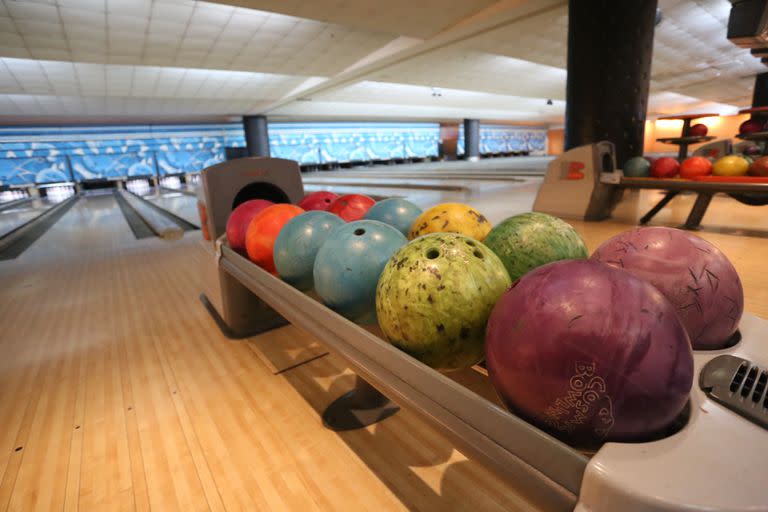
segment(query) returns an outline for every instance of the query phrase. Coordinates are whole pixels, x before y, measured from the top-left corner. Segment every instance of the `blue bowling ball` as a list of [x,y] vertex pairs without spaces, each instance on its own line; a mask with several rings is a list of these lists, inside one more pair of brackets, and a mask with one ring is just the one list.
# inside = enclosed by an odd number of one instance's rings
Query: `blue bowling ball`
[[650,174],[650,167],[651,165],[649,161],[643,157],[633,157],[626,161],[622,170],[625,176],[630,177],[648,177]]
[[316,255],[318,251],[334,229],[345,223],[341,218],[325,211],[314,210],[304,213],[293,218],[283,227],[275,241],[273,254],[276,269],[279,276],[285,281],[301,291],[311,290],[313,286],[313,269]]
[[314,290],[325,305],[349,319],[361,324],[372,324],[376,323],[375,305],[376,289],[380,275],[389,259],[399,248],[407,243],[406,237],[395,228],[379,221],[361,220],[335,228],[318,252],[314,265]]
[[406,236],[407,236],[413,223],[416,219],[422,213],[422,209],[409,201],[401,198],[390,198],[378,202],[369,209],[363,219],[380,221],[393,226]]

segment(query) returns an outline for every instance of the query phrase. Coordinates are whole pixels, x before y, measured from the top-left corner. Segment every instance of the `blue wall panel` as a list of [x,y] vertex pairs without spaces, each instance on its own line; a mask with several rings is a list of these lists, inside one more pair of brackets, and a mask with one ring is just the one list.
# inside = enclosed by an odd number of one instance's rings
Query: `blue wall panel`
[[95,179],[115,179],[130,176],[154,176],[154,167],[150,156],[142,156],[138,153],[123,153],[121,154],[79,155],[73,155],[69,157],[74,175],[76,181]]
[[293,159],[303,164],[321,164],[339,162],[402,159],[408,157],[429,157],[438,155],[439,127],[438,123],[271,123],[269,127],[270,143],[270,151],[273,156]]
[[0,158],[0,183],[10,185],[21,186],[33,183],[58,182],[69,181],[70,177],[66,157],[60,155],[46,157],[42,156],[13,158]]
[[37,183],[68,181],[70,165],[75,179],[79,181],[91,179],[120,178],[135,176],[197,172],[208,166],[224,160],[224,146],[245,146],[241,123],[223,124],[181,125],[104,126],[96,127],[36,127],[0,128],[0,185],[30,185]]
[[[547,128],[506,125],[490,125],[480,124],[480,153],[485,154],[527,151],[532,155],[545,155],[547,151]],[[460,156],[464,151],[464,135],[463,126],[460,125],[457,151]]]
[[[224,147],[245,147],[243,128],[239,122],[226,124],[71,127],[34,127],[0,128],[0,185],[24,185],[65,181],[72,179],[81,180],[195,172],[224,160]],[[270,148],[273,156],[295,160],[301,164],[320,164],[337,162],[383,160],[438,156],[439,125],[435,123],[270,123]]]

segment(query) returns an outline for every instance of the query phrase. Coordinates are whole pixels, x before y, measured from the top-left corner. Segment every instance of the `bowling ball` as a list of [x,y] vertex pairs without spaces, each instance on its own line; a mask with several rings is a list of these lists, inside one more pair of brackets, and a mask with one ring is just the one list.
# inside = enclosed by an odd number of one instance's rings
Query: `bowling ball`
[[229,245],[232,249],[242,254],[246,254],[245,238],[248,227],[254,216],[266,208],[275,204],[270,201],[262,199],[254,199],[243,202],[234,209],[227,220],[226,229],[226,234]]
[[694,156],[686,159],[680,166],[679,174],[682,178],[691,179],[697,176],[705,176],[711,174],[713,165],[709,159],[699,156]]
[[416,219],[411,227],[408,238],[412,240],[418,237],[429,233],[446,232],[459,233],[482,241],[490,231],[491,225],[487,218],[469,205],[458,203],[444,203],[435,206],[425,211]]
[[586,259],[589,255],[587,248],[580,236],[569,224],[558,218],[547,214],[532,212],[518,215],[508,218],[497,225],[491,230],[484,242],[501,260],[513,281],[519,278],[532,269],[551,262],[566,259]]
[[752,156],[756,156],[761,154],[761,151],[759,147],[755,145],[751,145],[746,147],[741,151],[745,155]]
[[691,126],[688,131],[687,136],[706,136],[708,132],[708,127],[704,124],[698,123]]
[[276,271],[273,257],[275,240],[286,223],[291,219],[305,212],[298,206],[289,204],[274,204],[262,210],[254,216],[247,229],[245,240],[247,255],[250,260],[271,273]]
[[739,127],[739,134],[747,134],[759,132],[763,131],[763,123],[755,119],[750,119],[743,122]]
[[493,306],[511,282],[502,262],[488,247],[474,239],[455,233],[432,233],[415,239],[399,250],[387,264],[379,281],[376,296],[376,309],[381,330],[389,342],[427,365],[440,370],[450,370],[470,367],[483,359],[484,331],[487,320]]
[[375,200],[364,195],[354,194],[350,194],[339,197],[331,203],[327,210],[328,211],[340,217],[347,222],[351,222],[361,220],[369,209],[375,204]]
[[607,441],[640,441],[660,433],[674,421],[686,404],[693,381],[693,357],[688,337],[673,307],[653,285],[621,270],[589,260],[571,260],[547,264],[525,275],[498,300],[488,321],[486,341],[486,364],[492,384],[505,405],[514,413],[576,447],[592,449]]
[[297,205],[306,211],[317,210],[327,210],[330,206],[339,196],[333,192],[327,191],[318,191],[306,195]]
[[405,236],[393,227],[378,221],[364,220],[345,224],[334,229],[318,251],[313,268],[315,292],[328,307],[349,319],[362,324],[376,324],[375,310],[376,289],[380,274],[392,255],[407,242]]
[[650,172],[653,177],[660,178],[671,178],[678,174],[679,170],[679,163],[675,158],[669,157],[660,157],[651,164]]
[[669,300],[686,329],[693,347],[698,350],[717,349],[725,347],[737,329],[743,310],[744,299],[742,285],[736,270],[726,256],[711,243],[686,231],[667,227],[644,227],[622,233],[606,241],[593,254],[591,259],[620,268],[654,285]]
[[750,175],[755,176],[768,177],[768,156],[764,156],[756,159],[750,166],[748,172]]
[[649,177],[651,162],[647,159],[643,157],[632,157],[624,165],[623,172],[626,177]]
[[728,155],[730,156],[725,156],[715,161],[712,168],[712,174],[718,176],[742,176],[746,174],[749,168],[749,163],[742,157],[734,155]]
[[378,202],[371,207],[365,215],[364,218],[368,220],[377,220],[393,226],[406,236],[407,236],[411,226],[417,217],[422,213],[422,209],[409,201],[401,198],[390,198]]
[[328,212],[315,210],[304,213],[289,220],[280,232],[274,244],[274,260],[277,273],[285,281],[300,290],[307,291],[313,288],[313,271],[315,258],[320,247],[326,241],[333,229],[345,223],[341,218]]

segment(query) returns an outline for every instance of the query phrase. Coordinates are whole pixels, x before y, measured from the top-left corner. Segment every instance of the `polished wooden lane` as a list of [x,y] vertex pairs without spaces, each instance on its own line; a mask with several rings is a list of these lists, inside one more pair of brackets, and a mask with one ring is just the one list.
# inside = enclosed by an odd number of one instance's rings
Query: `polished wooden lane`
[[[317,342],[291,325],[242,342],[224,339],[199,302],[201,265],[208,263],[198,241],[199,234],[187,234],[181,241],[134,240],[111,196],[82,200],[20,258],[0,265],[0,510],[527,510],[531,508],[518,492],[454,449],[445,439],[407,410],[369,429],[339,434],[324,429],[318,414],[334,399],[351,388],[355,377],[334,354],[321,357]],[[748,309],[768,318],[768,275],[764,270],[768,242],[765,238],[702,232],[728,254],[743,277]],[[574,223],[592,249],[628,225],[613,221],[600,223]],[[625,221],[653,197],[629,198],[616,213]],[[764,228],[759,208],[749,208],[755,216],[738,228]],[[518,209],[529,198],[506,196],[507,208]],[[309,363],[278,372],[311,358]]]

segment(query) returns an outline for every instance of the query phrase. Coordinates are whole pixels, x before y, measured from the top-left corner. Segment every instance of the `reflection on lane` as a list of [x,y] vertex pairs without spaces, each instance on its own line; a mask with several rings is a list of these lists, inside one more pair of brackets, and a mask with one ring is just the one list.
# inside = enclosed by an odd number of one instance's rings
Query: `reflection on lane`
[[142,180],[132,180],[127,183],[126,187],[129,191],[150,201],[160,207],[199,227],[200,221],[198,215],[196,198],[175,190],[150,186],[148,181]]
[[20,226],[40,215],[54,205],[66,199],[67,198],[37,198],[15,207],[10,208],[0,211],[0,237],[3,237]]

